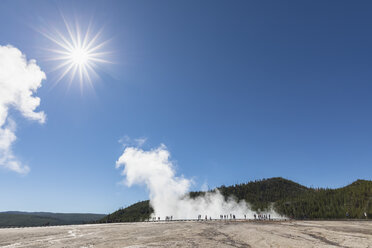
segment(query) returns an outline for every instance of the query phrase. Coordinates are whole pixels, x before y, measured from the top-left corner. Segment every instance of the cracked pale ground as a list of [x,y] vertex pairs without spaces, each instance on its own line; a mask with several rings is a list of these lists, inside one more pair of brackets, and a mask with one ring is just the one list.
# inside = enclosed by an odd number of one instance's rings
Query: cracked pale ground
[[193,222],[180,222],[175,222],[106,224],[47,227],[19,228],[0,229],[0,247],[31,247],[35,248],[50,247],[60,248],[65,247],[79,248],[156,247],[273,247],[372,247],[372,221],[297,221],[269,222],[237,221],[233,222],[223,221]]

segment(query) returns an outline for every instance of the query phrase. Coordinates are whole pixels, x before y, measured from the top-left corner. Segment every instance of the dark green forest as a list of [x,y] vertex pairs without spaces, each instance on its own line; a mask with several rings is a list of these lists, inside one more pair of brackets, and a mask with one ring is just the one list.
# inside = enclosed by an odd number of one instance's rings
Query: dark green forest
[[[231,186],[222,186],[211,191],[219,190],[225,198],[233,197],[237,200],[244,200],[251,204],[252,209],[258,211],[263,211],[271,207],[279,213],[293,219],[343,219],[347,218],[354,219],[364,219],[364,212],[370,219],[372,215],[372,181],[362,180],[358,180],[347,186],[335,189],[317,188],[309,188],[289,180],[278,177],[276,178],[264,179]],[[143,201],[132,205],[127,208],[121,209],[103,218],[100,222],[123,222],[142,221],[148,219],[153,211],[148,201]],[[190,192],[190,197],[193,198],[201,196],[206,192]]]
[[142,201],[137,203],[136,203],[126,208],[122,208],[115,212],[106,216],[102,219],[100,221],[101,223],[124,222],[132,222],[143,221],[149,219],[151,214],[153,211],[149,203],[149,201]]
[[0,212],[0,227],[14,227],[37,226],[60,225],[76,224],[80,224],[91,223],[101,219],[106,215],[100,214],[91,214],[69,213],[60,213],[38,212],[24,212],[12,211],[10,212]]

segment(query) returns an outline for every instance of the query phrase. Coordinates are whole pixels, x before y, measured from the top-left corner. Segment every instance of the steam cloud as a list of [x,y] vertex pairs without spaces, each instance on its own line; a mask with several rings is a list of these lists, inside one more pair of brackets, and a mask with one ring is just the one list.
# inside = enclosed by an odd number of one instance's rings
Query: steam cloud
[[2,167],[19,173],[24,174],[29,172],[29,167],[21,163],[15,156],[12,151],[12,145],[16,139],[15,131],[16,127],[15,121],[9,117],[9,110],[12,108],[18,110],[25,118],[38,121],[40,123],[44,123],[46,118],[44,112],[34,112],[40,103],[40,98],[33,96],[33,95],[41,85],[42,80],[46,78],[45,74],[36,63],[35,59],[27,61],[25,55],[17,48],[8,45],[6,46],[0,46],[0,167]]
[[[219,219],[221,215],[235,214],[236,218],[241,218],[245,215],[249,218],[253,218],[254,213],[245,201],[238,202],[231,198],[226,201],[219,191],[212,192],[208,192],[202,197],[198,197],[194,199],[190,198],[188,194],[192,182],[184,177],[176,177],[173,163],[169,160],[170,154],[164,145],[155,149],[147,151],[134,147],[127,147],[116,163],[116,168],[123,168],[122,175],[126,176],[125,183],[129,187],[135,184],[142,185],[146,185],[149,191],[150,203],[154,209],[153,217],[158,216],[163,219],[167,216],[173,216],[173,219],[195,219],[200,213],[204,219],[205,214],[206,215],[215,219]],[[270,214],[272,218],[281,218],[278,214],[272,211],[266,213]]]

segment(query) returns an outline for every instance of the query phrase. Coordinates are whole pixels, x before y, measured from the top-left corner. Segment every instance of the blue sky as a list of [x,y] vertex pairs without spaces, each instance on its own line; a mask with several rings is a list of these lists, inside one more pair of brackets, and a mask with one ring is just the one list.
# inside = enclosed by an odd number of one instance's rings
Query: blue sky
[[[19,49],[30,59],[35,59],[47,78],[36,94],[42,100],[38,110],[44,111],[47,117],[43,125],[23,118],[15,111],[10,114],[17,121],[16,141],[12,148],[15,155],[32,169],[28,174],[22,175],[0,167],[0,211],[10,210],[107,213],[140,200],[148,199],[146,189],[136,186],[130,188],[117,183],[123,179],[114,164],[123,151],[123,145],[118,142],[122,137],[147,138],[144,149],[156,148],[162,143],[166,145],[176,165],[177,174],[194,180],[196,189],[206,182],[210,188],[277,176],[284,177],[308,186],[321,187],[341,187],[359,178],[372,180],[372,116],[370,111],[372,104],[372,15],[372,3],[368,1],[102,1],[0,1],[0,46],[10,44]],[[76,20],[83,24],[92,19],[95,26],[104,28],[103,37],[111,40],[108,46],[113,53],[114,64],[98,69],[99,79],[93,81],[94,89],[87,87],[81,89],[75,80],[70,88],[64,78],[54,87],[55,73],[49,63],[44,59],[49,40],[36,31],[46,27],[62,28],[61,12],[70,20]]]

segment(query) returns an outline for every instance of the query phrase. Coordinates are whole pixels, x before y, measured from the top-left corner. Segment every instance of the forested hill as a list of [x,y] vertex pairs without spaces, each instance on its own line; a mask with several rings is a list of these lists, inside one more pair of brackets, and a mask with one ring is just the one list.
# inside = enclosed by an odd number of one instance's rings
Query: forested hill
[[20,227],[39,226],[58,225],[79,224],[92,223],[103,218],[106,215],[100,214],[92,214],[70,213],[60,213],[38,212],[26,212],[11,211],[7,212],[0,212],[0,227]]
[[[372,181],[362,180],[358,180],[351,184],[342,188],[335,189],[309,188],[289,180],[277,177],[277,178],[266,179],[230,186],[222,186],[217,189],[227,198],[232,196],[239,200],[244,200],[250,203],[253,209],[257,211],[264,210],[271,206],[279,213],[294,219],[321,219],[364,218],[364,213],[367,213],[368,218],[372,218]],[[148,219],[153,211],[149,204],[149,201],[143,201],[132,205],[127,208],[118,210],[102,219],[101,222],[123,222],[140,221]],[[206,192],[190,192],[190,198],[201,196]]]
[[113,213],[106,216],[102,219],[100,221],[101,223],[124,222],[132,222],[143,221],[149,219],[153,210],[150,205],[148,200],[146,201],[142,201],[134,204],[126,208],[122,208]]
[[222,193],[226,198],[230,196],[235,196],[239,200],[244,200],[250,203],[254,210],[264,209],[268,208],[270,203],[276,202],[282,199],[294,198],[303,194],[311,190],[306,187],[292,181],[285,179],[277,177],[278,178],[273,178],[254,181],[242,184],[238,184],[231,186],[222,186],[217,189]]
[[303,194],[291,198],[278,200],[275,205],[275,209],[280,213],[293,218],[304,219],[309,219],[348,218],[364,218],[364,214],[365,212],[370,220],[372,217],[372,181],[362,180],[358,180],[353,183],[345,187],[336,189],[310,189]]

